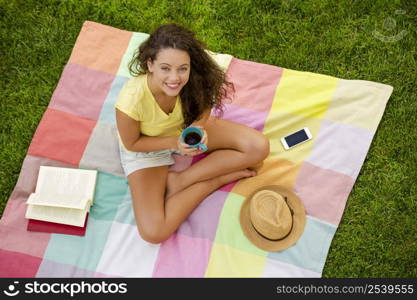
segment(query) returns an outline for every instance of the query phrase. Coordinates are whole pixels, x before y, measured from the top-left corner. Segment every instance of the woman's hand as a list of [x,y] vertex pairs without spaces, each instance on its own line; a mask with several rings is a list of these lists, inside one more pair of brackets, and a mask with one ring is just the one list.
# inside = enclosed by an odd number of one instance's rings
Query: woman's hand
[[191,125],[191,126],[200,128],[203,132],[204,134],[202,140],[201,139],[200,143],[206,145],[207,147],[208,141],[208,136],[206,131],[203,126],[197,125]]
[[182,142],[180,137],[179,136],[177,147],[178,149],[181,153],[181,155],[188,156],[194,156],[199,154],[202,153],[200,149],[198,148],[193,148],[189,146],[189,145]]

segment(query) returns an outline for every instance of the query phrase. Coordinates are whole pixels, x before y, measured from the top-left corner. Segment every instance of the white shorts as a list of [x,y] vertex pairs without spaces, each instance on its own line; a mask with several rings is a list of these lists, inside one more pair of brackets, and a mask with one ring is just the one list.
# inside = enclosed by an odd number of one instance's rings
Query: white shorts
[[119,146],[121,162],[126,177],[135,171],[142,169],[168,165],[172,165],[176,162],[172,156],[173,153],[180,154],[178,150],[173,149],[169,149],[157,151],[147,152],[134,152],[126,150],[121,144],[119,140]]

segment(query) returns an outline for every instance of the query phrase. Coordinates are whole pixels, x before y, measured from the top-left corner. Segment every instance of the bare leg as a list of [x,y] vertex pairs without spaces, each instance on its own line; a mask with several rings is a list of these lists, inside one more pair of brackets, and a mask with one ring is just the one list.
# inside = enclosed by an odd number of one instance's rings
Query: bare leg
[[249,127],[234,122],[218,119],[214,120],[210,120],[205,128],[209,137],[208,148],[211,153],[206,157],[183,171],[178,173],[170,172],[167,179],[167,197],[172,195],[196,182],[207,180],[218,176],[257,165],[264,160],[269,153],[269,141],[263,134]]
[[152,243],[159,243],[167,239],[172,233],[176,231],[181,224],[189,215],[201,201],[214,191],[226,184],[252,175],[251,171],[245,169],[193,184],[168,198],[164,198],[168,168],[167,166],[158,167],[139,170],[128,176],[129,184],[132,194],[132,202],[138,230],[143,239]]

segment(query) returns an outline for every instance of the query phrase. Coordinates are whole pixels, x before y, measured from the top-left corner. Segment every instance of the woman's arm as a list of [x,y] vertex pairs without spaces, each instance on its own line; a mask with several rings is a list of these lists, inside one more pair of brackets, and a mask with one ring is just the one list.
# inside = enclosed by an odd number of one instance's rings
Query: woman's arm
[[117,109],[116,110],[116,118],[118,131],[124,146],[127,150],[137,152],[144,152],[157,151],[167,149],[177,149],[178,136],[162,137],[153,137],[145,136],[140,134],[140,122],[133,119],[126,114]]

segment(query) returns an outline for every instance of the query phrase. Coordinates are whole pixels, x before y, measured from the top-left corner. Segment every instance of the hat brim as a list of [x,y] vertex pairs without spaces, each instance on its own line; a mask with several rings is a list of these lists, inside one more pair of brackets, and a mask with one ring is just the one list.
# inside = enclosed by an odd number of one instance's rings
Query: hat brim
[[[304,206],[299,197],[289,190],[277,185],[268,185],[257,189],[249,196],[245,200],[241,207],[240,216],[240,222],[242,230],[246,237],[256,246],[265,251],[282,251],[294,245],[303,233],[306,221],[305,211]],[[270,190],[278,193],[287,198],[287,203],[294,213],[293,218],[293,225],[289,234],[281,240],[273,241],[269,240],[262,236],[256,231],[251,222],[249,209],[251,200],[256,193],[262,190]]]

